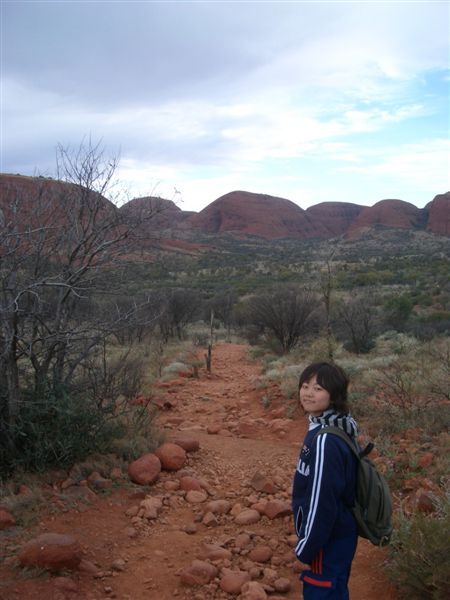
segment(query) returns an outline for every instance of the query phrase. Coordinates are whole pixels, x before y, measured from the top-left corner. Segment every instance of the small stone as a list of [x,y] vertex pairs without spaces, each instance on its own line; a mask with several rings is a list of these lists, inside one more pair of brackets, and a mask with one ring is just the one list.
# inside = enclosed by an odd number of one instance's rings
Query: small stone
[[227,593],[232,594],[239,594],[243,585],[247,582],[251,580],[251,576],[248,572],[237,570],[238,571],[233,571],[229,569],[222,569],[222,576],[220,580],[220,585],[221,589]]
[[277,578],[273,583],[274,590],[281,593],[286,593],[290,591],[291,589],[291,583],[289,579],[285,578]]
[[197,504],[202,503],[206,501],[208,497],[207,493],[204,491],[202,491],[191,490],[187,492],[186,497],[186,501],[191,504]]
[[245,525],[257,523],[261,517],[259,512],[253,509],[245,509],[238,514],[235,518],[235,522],[239,525]]
[[218,569],[213,565],[205,561],[195,560],[187,567],[186,567],[179,573],[182,583],[189,586],[205,585],[211,582],[218,574]]

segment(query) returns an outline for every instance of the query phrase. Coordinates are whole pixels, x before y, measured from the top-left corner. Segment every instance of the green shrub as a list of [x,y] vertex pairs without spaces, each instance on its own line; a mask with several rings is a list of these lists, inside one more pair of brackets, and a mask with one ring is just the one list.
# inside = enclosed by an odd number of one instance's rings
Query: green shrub
[[387,572],[395,584],[407,600],[446,600],[448,596],[448,583],[450,579],[450,556],[448,542],[448,533],[450,529],[450,499],[446,497],[441,499],[436,513],[432,515],[425,515],[421,513],[414,513],[409,517],[400,513],[390,549],[390,556],[387,568]]
[[12,457],[14,466],[27,470],[42,470],[53,467],[62,467],[83,459],[91,452],[105,450],[108,440],[119,435],[120,426],[115,421],[110,421],[98,407],[89,403],[83,398],[63,392],[56,397],[52,392],[46,391],[38,398],[29,394],[24,397],[13,432],[15,440],[16,454]]
[[105,407],[94,403],[83,395],[69,394],[63,391],[57,396],[49,390],[37,397],[31,394],[25,394],[18,416],[11,433],[14,444],[10,446],[0,445],[0,478],[6,478],[16,470],[41,472],[51,468],[64,468],[84,460],[94,453],[108,453],[114,449],[114,444],[123,439],[132,444],[144,430],[147,434],[147,447],[152,443],[149,434],[149,422],[153,417],[146,407],[134,407],[125,402]]

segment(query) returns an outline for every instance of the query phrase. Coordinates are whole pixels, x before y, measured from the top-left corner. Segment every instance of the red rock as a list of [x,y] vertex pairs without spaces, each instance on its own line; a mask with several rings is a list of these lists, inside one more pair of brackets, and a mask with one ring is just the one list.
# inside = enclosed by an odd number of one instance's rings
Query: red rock
[[214,514],[226,514],[230,511],[231,507],[230,502],[226,500],[222,500],[212,500],[206,505],[206,509]]
[[420,457],[418,461],[418,465],[423,468],[426,468],[430,466],[434,459],[434,455],[432,452],[428,452],[426,453],[425,453]]
[[242,586],[241,591],[240,600],[267,600],[268,596],[263,586],[259,582],[253,581],[248,581]]
[[187,452],[194,452],[199,450],[200,445],[199,440],[189,437],[177,436],[170,440],[171,442],[180,446]]
[[229,569],[223,569],[220,584],[221,589],[230,594],[239,594],[243,586],[246,582],[250,581],[251,577],[249,573],[244,571],[238,570],[234,571]]
[[179,572],[180,578],[183,583],[188,586],[205,585],[211,582],[218,574],[218,569],[213,565],[205,561],[195,560],[190,565]]
[[253,524],[259,521],[261,517],[259,512],[253,509],[245,509],[238,514],[235,518],[235,522],[240,525],[244,525]]
[[326,228],[329,233],[329,237],[335,237],[344,234],[365,207],[360,205],[342,202],[323,202],[305,209],[307,216],[314,221],[318,221]]
[[15,525],[16,522],[14,518],[10,513],[9,511],[2,509],[0,509],[0,530],[6,529]]
[[264,509],[264,514],[270,519],[287,516],[291,514],[292,510],[290,502],[279,500],[272,500],[267,503]]
[[265,511],[268,501],[269,500],[264,499],[254,503],[249,506],[253,509],[258,511],[261,515],[265,515]]
[[179,486],[182,490],[186,491],[193,490],[201,491],[203,489],[199,480],[193,477],[189,476],[185,476],[180,478],[179,482]]
[[170,442],[166,442],[155,451],[155,455],[159,458],[163,469],[172,471],[176,471],[182,468],[186,461],[186,451],[180,446]]
[[250,484],[255,490],[271,494],[275,493],[276,487],[273,482],[266,476],[259,472],[256,472],[252,478]]
[[265,545],[256,545],[251,551],[249,555],[250,559],[255,562],[268,562],[272,558],[273,552],[269,546]]
[[296,204],[289,200],[272,196],[241,191],[234,191],[217,199],[197,214],[187,218],[185,223],[193,228],[208,233],[233,233],[254,235],[268,239],[282,238],[286,237],[303,239],[326,236],[330,233],[322,226],[320,220],[313,220],[308,217],[307,213]]
[[284,593],[288,593],[291,589],[291,583],[289,579],[285,578],[278,578],[280,579],[276,579],[273,583],[273,586],[277,592]]
[[138,515],[147,519],[155,519],[158,517],[159,513],[162,508],[163,504],[161,498],[156,496],[154,497],[148,497],[142,501],[141,501],[139,509]]
[[79,571],[87,573],[91,575],[96,576],[99,572],[99,570],[97,566],[93,563],[92,562],[85,559],[82,559],[79,564],[78,569]]
[[[166,229],[172,227],[177,222],[181,222],[186,218],[191,215],[191,211],[183,211],[171,200],[161,198],[152,196],[146,196],[132,199],[120,207],[120,211],[126,218],[138,218],[145,221],[146,217],[151,217],[152,228],[157,228]],[[147,232],[143,224],[142,234]]]
[[207,493],[204,491],[202,491],[191,490],[187,492],[186,497],[186,501],[191,504],[198,504],[202,503],[206,501],[208,497]]
[[19,553],[18,557],[19,561],[22,566],[43,568],[53,572],[57,572],[64,569],[74,569],[78,567],[82,559],[82,550],[77,540],[70,536],[52,533],[47,533],[41,535],[25,544]]
[[94,471],[88,476],[87,481],[90,485],[96,489],[108,489],[112,488],[112,480],[104,478],[100,473]]
[[435,512],[436,508],[432,497],[424,490],[418,490],[415,497],[415,505],[418,510],[423,513],[429,514]]
[[428,204],[424,207],[428,214],[427,230],[433,233],[444,235],[450,235],[450,192],[438,195]]
[[210,527],[214,527],[219,525],[219,522],[217,518],[211,511],[205,513],[202,519],[202,522],[205,526]]
[[242,533],[237,536],[235,540],[235,544],[236,548],[241,549],[248,547],[251,541],[251,539],[249,535],[245,533]]
[[418,228],[421,224],[423,218],[421,210],[412,204],[401,200],[391,199],[386,200],[381,200],[371,207],[364,207],[348,228],[346,233],[346,237],[353,238],[358,237],[359,233],[380,225],[386,227],[394,228],[411,229]]
[[76,481],[75,480],[71,478],[66,478],[61,484],[61,489],[64,490],[65,490],[70,487],[76,485]]
[[161,471],[161,460],[154,454],[148,453],[128,465],[128,475],[133,482],[142,485],[146,485],[154,483],[158,478]]
[[207,426],[207,433],[211,435],[215,435],[218,434],[222,427],[222,424],[220,423],[212,423]]
[[205,558],[212,561],[226,559],[232,559],[232,553],[228,550],[219,545],[215,544],[208,544],[204,543],[203,546],[203,553]]

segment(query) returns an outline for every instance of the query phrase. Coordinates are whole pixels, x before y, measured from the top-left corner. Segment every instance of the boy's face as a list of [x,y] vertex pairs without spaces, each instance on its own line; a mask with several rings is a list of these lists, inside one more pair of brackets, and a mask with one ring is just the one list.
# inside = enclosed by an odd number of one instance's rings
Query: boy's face
[[316,376],[315,374],[311,379],[303,383],[299,391],[299,398],[302,406],[306,413],[313,416],[320,416],[330,405],[330,393],[327,391],[317,383]]

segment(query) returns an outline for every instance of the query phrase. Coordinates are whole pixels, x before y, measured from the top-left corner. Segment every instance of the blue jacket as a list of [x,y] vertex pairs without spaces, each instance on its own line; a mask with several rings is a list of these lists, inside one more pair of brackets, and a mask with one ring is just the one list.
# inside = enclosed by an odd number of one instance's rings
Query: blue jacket
[[311,424],[302,448],[294,477],[292,501],[295,527],[299,540],[295,550],[297,559],[309,565],[329,540],[347,537],[357,536],[357,525],[350,508],[355,501],[356,477],[356,460],[347,444],[335,435],[326,433],[315,438],[319,425]]

